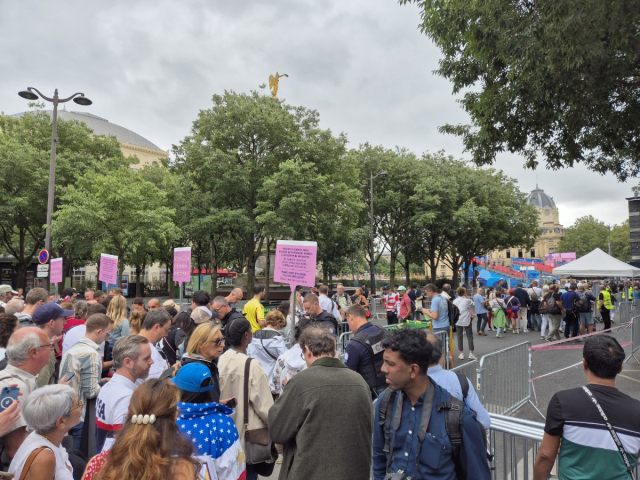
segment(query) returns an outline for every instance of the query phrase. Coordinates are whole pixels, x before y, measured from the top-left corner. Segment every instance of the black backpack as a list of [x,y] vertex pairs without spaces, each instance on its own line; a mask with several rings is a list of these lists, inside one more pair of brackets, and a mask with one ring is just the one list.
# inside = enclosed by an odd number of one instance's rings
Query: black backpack
[[590,300],[589,300],[586,295],[586,291],[581,294],[579,292],[577,293],[580,299],[579,304],[579,312],[589,312],[591,309],[591,304]]
[[452,328],[452,332],[456,332],[456,324],[460,316],[460,311],[458,307],[449,299],[443,296],[441,297],[446,300],[448,304],[448,311],[449,323]]

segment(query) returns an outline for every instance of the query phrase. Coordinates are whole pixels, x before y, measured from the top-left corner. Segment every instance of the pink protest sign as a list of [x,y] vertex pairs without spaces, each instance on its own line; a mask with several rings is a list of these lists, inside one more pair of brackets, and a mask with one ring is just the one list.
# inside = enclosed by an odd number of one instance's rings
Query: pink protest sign
[[191,281],[191,247],[184,247],[180,248],[175,248],[174,251],[173,276],[173,281],[181,283],[185,282],[188,283]]
[[108,285],[117,284],[118,264],[118,257],[114,255],[105,254],[101,254],[100,260],[99,273],[99,280],[104,282]]
[[56,259],[51,259],[50,264],[50,283],[59,283],[63,281],[63,258],[58,258]]
[[287,283],[292,286],[306,286],[311,287],[315,285],[316,268],[317,242],[301,241],[278,240],[276,248],[276,257],[275,262],[274,281],[282,283]]

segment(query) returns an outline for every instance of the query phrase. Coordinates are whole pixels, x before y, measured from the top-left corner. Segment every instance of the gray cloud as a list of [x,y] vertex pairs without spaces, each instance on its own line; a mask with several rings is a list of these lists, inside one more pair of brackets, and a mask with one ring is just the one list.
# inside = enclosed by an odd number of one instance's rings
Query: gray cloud
[[[415,6],[401,6],[390,0],[323,1],[299,0],[225,2],[208,0],[174,1],[48,2],[1,0],[0,39],[5,47],[0,58],[0,110],[10,114],[25,110],[27,103],[15,94],[27,86],[34,86],[49,94],[57,87],[63,96],[82,90],[95,102],[88,111],[130,129],[167,150],[186,136],[199,110],[211,106],[211,96],[227,89],[245,93],[268,81],[268,75],[277,71],[291,75],[280,82],[280,96],[290,103],[319,110],[322,127],[347,134],[352,147],[367,141],[389,147],[404,146],[418,153],[441,150],[465,159],[460,139],[438,133],[437,127],[445,123],[465,123],[469,120],[452,95],[450,83],[432,73],[438,67],[439,51],[418,31],[419,11]],[[621,223],[627,216],[625,196],[630,196],[633,183],[619,185],[614,179],[597,175],[580,167],[554,172],[539,168],[537,183],[555,199],[566,227],[578,217],[591,214],[606,222]],[[522,190],[529,191],[536,185],[536,173],[522,169],[522,161],[514,155],[501,155],[495,166],[518,180]]]

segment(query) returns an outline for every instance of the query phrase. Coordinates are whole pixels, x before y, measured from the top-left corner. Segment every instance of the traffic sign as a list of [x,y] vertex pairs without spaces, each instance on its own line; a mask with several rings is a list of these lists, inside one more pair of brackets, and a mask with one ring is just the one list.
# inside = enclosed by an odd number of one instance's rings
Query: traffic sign
[[49,270],[49,265],[47,264],[37,265],[37,272],[48,272]]
[[37,274],[37,278],[45,278],[49,276],[49,272],[44,272],[38,271]]
[[43,249],[44,250],[41,250],[38,256],[38,259],[41,264],[46,264],[49,260],[49,253],[47,250]]

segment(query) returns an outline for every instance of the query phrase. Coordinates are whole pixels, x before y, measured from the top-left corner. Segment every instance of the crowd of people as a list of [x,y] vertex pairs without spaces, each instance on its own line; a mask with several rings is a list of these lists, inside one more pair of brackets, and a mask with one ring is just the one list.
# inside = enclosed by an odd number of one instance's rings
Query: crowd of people
[[[280,478],[351,479],[432,478],[436,479],[491,478],[485,442],[490,419],[469,379],[442,368],[444,347],[435,332],[450,330],[449,309],[457,309],[459,351],[466,333],[470,358],[474,358],[472,330],[476,316],[478,335],[495,326],[499,337],[508,324],[515,333],[541,327],[534,304],[565,306],[566,295],[607,306],[606,287],[598,297],[587,295],[584,285],[570,285],[563,294],[551,284],[546,292],[533,284],[528,290],[504,292],[499,285],[486,297],[479,291],[471,297],[463,286],[453,293],[447,284],[440,293],[431,283],[422,289],[398,287],[397,299],[388,287],[383,301],[391,323],[425,317],[431,320],[433,329],[400,329],[388,331],[370,322],[370,294],[364,285],[352,297],[340,284],[333,295],[325,285],[297,292],[295,306],[285,302],[267,313],[262,302],[265,286],[257,285],[241,312],[235,305],[245,297],[240,289],[213,298],[205,291],[194,292],[189,307],[181,308],[171,300],[135,298],[130,306],[118,288],[105,293],[88,289],[81,300],[74,289],[65,289],[57,302],[42,288],[31,289],[23,299],[9,298],[15,290],[2,288],[5,313],[0,314],[0,391],[18,389],[19,395],[0,414],[1,468],[20,480],[63,479],[253,479],[270,475],[276,463],[281,463]],[[353,334],[341,361],[336,346],[338,324],[344,320]],[[548,310],[549,339],[557,338],[560,322],[556,314]],[[564,331],[577,334],[576,322],[565,317]],[[563,430],[556,425],[550,432],[562,438]]]

